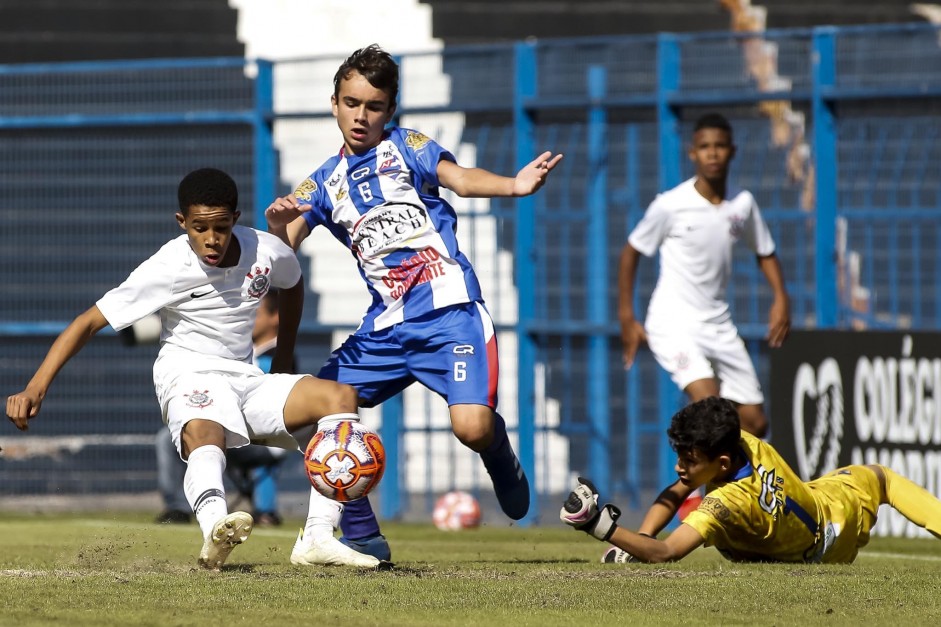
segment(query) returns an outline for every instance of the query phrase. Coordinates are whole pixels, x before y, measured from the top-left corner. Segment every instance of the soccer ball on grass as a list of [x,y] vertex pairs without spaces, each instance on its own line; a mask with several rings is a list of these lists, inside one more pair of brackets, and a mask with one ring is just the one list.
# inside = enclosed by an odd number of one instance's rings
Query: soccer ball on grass
[[435,526],[441,531],[453,531],[478,527],[481,520],[481,512],[478,502],[471,494],[461,491],[452,491],[441,496],[436,502],[432,516]]
[[335,425],[315,432],[306,448],[304,462],[308,477],[315,490],[326,497],[339,502],[347,502],[364,497],[379,483],[385,469],[386,456],[384,447],[378,434],[360,423],[353,421],[341,421]]

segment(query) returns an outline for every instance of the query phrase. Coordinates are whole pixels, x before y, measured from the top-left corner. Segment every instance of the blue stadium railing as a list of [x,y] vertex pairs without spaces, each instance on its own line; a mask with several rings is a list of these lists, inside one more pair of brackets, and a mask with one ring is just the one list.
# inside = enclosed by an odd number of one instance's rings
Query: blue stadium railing
[[[605,494],[625,494],[632,506],[674,474],[662,429],[683,398],[646,353],[629,373],[620,368],[615,279],[619,248],[653,196],[692,173],[682,149],[693,119],[706,110],[719,109],[733,121],[739,152],[732,172],[736,183],[753,191],[775,235],[791,296],[795,328],[938,328],[941,324],[941,190],[938,106],[941,101],[941,50],[938,29],[927,24],[555,40],[443,49],[439,57],[451,87],[445,99],[421,98],[424,86],[405,72],[401,115],[464,114],[460,141],[475,146],[478,165],[508,173],[545,147],[566,154],[564,164],[541,193],[531,198],[493,201],[487,218],[496,220],[498,248],[512,253],[518,308],[515,322],[500,327],[518,333],[518,431],[522,463],[531,477],[544,476],[554,460],[535,455],[546,428],[537,425],[537,363],[545,367],[546,386],[559,407],[559,432],[569,440],[569,471],[590,473]],[[0,66],[0,208],[3,218],[0,253],[9,298],[0,300],[0,376],[7,393],[23,386],[56,332],[176,231],[170,219],[176,183],[186,170],[210,163],[231,172],[243,187],[243,214],[260,224],[260,208],[297,181],[282,180],[273,130],[289,119],[329,124],[329,110],[275,104],[274,77],[293,63],[213,59]],[[157,428],[149,379],[150,349],[129,351],[108,335],[58,382],[30,439],[73,437],[64,453],[42,456],[17,452],[18,436],[9,424],[0,431],[0,494],[146,490],[154,487],[148,438]],[[734,313],[768,390],[768,351],[761,342],[770,295],[756,266],[740,251],[730,294]],[[302,368],[314,371],[329,348],[331,326],[318,321],[307,307],[303,324]],[[407,497],[402,476],[382,484],[381,507],[385,517],[401,516]],[[387,442],[402,441],[402,405],[386,404],[382,429]],[[637,310],[642,310],[655,278],[655,262],[642,265]],[[403,68],[427,56],[401,54]],[[336,68],[339,58],[309,60]],[[534,500],[550,491],[537,484]],[[326,82],[315,93],[330,94]]]

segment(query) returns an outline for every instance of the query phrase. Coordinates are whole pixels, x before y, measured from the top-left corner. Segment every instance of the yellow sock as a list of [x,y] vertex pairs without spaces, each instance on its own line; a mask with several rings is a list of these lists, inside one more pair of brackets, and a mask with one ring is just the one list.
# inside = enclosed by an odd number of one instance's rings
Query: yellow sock
[[886,481],[886,494],[890,505],[915,524],[925,529],[941,540],[941,501],[929,492],[905,477],[896,473],[890,469],[882,466]]

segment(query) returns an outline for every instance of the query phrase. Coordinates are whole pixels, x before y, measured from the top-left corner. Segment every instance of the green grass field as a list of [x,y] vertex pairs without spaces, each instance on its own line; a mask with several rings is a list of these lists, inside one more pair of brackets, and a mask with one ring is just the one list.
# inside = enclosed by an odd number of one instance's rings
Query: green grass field
[[701,549],[682,562],[668,565],[603,565],[597,562],[604,545],[560,525],[531,529],[486,527],[473,531],[446,533],[424,525],[383,525],[393,547],[396,568],[387,572],[368,572],[335,568],[306,568],[289,565],[289,556],[297,526],[257,529],[248,543],[236,549],[222,573],[199,571],[194,562],[201,543],[196,525],[155,525],[148,514],[108,513],[101,516],[0,514],[0,624],[5,625],[356,625],[646,625],[941,625],[941,541],[874,539],[854,565],[838,566],[732,564],[710,549]]

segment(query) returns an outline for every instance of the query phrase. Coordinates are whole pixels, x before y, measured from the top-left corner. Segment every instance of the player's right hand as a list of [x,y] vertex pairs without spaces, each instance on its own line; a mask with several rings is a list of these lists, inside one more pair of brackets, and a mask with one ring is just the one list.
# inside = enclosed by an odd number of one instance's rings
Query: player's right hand
[[291,194],[287,196],[276,198],[265,211],[265,216],[269,226],[274,228],[283,227],[292,222],[298,217],[311,209],[311,204],[301,204],[294,195]]
[[621,513],[619,509],[609,503],[599,509],[597,503],[599,496],[597,490],[591,481],[578,476],[578,484],[565,501],[560,511],[560,520],[566,524],[585,532],[599,540],[607,541],[617,527],[616,522]]
[[38,394],[31,393],[26,390],[9,396],[7,400],[6,412],[8,417],[14,424],[19,429],[23,431],[28,430],[28,420],[34,417],[38,414],[42,401]]
[[634,318],[631,322],[622,323],[622,331],[621,335],[622,345],[622,356],[625,369],[630,369],[633,364],[640,345],[647,342],[647,338],[645,330],[642,324]]

